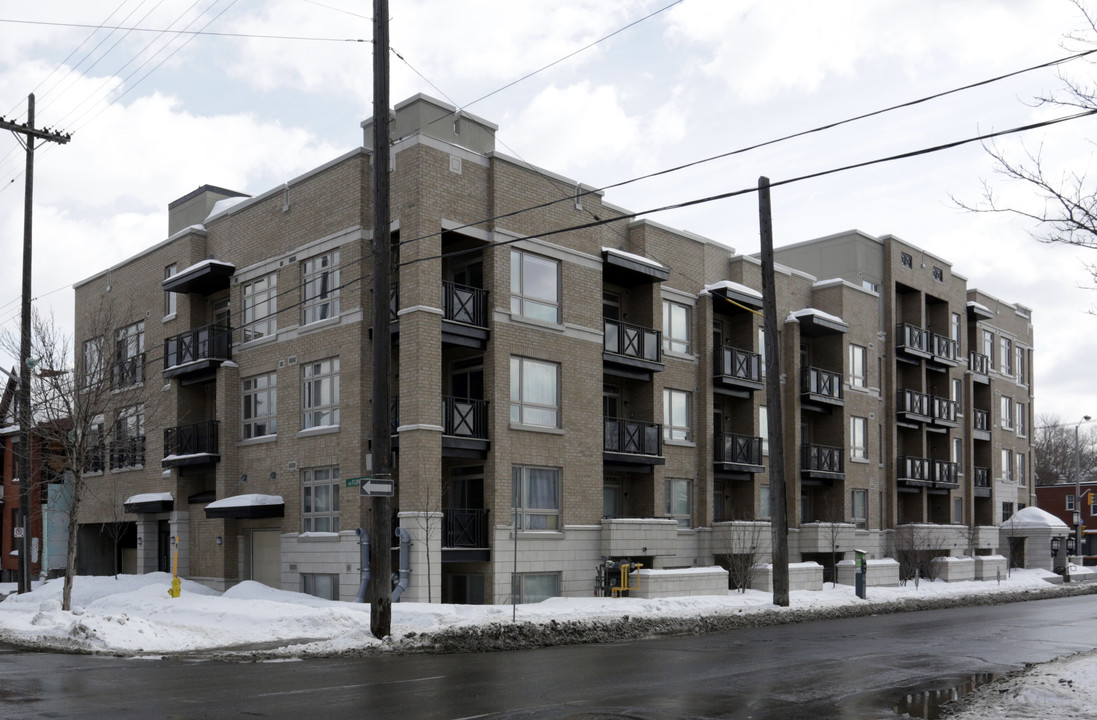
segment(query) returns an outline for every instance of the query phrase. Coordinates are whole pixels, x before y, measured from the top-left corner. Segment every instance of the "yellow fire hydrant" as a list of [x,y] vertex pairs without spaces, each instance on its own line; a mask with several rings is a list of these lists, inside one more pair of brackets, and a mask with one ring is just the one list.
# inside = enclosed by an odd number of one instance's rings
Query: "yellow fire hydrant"
[[181,591],[181,581],[177,574],[178,564],[178,535],[173,538],[174,551],[173,562],[173,577],[171,587],[168,592],[172,598],[176,598],[180,597]]

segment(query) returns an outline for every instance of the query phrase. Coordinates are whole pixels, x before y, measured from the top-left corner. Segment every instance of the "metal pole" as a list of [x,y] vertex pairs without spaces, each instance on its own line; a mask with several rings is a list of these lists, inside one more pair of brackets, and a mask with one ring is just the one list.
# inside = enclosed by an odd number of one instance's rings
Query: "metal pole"
[[1076,553],[1080,556],[1085,554],[1082,546],[1083,540],[1083,520],[1081,490],[1080,455],[1080,442],[1079,433],[1080,425],[1087,422],[1092,418],[1088,415],[1084,415],[1082,421],[1075,424],[1075,452],[1074,463],[1075,485],[1075,509],[1078,520],[1076,524]]

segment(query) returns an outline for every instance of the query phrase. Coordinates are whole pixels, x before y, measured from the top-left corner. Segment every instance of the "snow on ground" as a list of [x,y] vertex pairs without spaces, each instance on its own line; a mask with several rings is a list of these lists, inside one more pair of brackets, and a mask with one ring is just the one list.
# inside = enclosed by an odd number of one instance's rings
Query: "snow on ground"
[[[181,597],[170,598],[171,575],[164,573],[110,577],[77,577],[74,587],[71,612],[61,611],[62,579],[35,584],[32,593],[10,595],[0,603],[0,641],[58,650],[152,656],[245,648],[287,657],[332,655],[350,651],[399,647],[403,640],[460,628],[482,628],[519,623],[541,625],[614,621],[625,616],[655,620],[835,609],[852,606],[892,608],[898,604],[1001,593],[1022,594],[1047,591],[1052,574],[1042,570],[1014,570],[999,582],[925,582],[890,588],[869,587],[867,600],[858,600],[852,587],[826,585],[822,591],[792,591],[790,608],[774,607],[771,593],[759,591],[723,595],[652,599],[628,598],[553,598],[537,604],[476,606],[400,603],[392,605],[392,637],[383,642],[371,636],[369,605],[350,602],[332,602],[247,581],[221,594],[197,583],[183,579]],[[993,686],[985,703],[973,704],[956,717],[966,720],[1006,716],[1040,717],[1044,720],[1092,716],[1086,690],[1097,686],[1097,650],[1047,664]],[[0,584],[0,596],[16,591],[14,584]]]

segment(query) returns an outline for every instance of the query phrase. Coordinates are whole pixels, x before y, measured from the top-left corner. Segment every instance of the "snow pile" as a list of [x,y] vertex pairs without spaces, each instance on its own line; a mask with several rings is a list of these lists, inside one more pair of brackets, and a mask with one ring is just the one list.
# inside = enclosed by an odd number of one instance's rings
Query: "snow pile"
[[952,720],[980,720],[996,718],[1041,718],[1045,720],[1060,718],[1092,718],[1094,713],[1093,708],[1092,690],[1097,682],[1097,649],[1065,658],[1050,663],[1033,666],[1006,680],[987,685],[954,704],[955,711],[947,716]]

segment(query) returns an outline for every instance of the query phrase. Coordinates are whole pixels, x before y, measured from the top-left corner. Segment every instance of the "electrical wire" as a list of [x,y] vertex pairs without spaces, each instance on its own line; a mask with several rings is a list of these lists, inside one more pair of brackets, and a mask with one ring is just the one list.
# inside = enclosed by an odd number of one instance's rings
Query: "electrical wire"
[[280,35],[220,32],[201,30],[196,31],[188,30],[174,30],[158,28],[129,27],[48,21],[18,20],[7,18],[0,18],[0,23],[77,28],[93,28],[111,30],[122,30],[130,32],[144,32],[164,34],[269,40],[280,40],[341,43],[372,43],[372,39],[358,38],[343,38],[312,36]]

